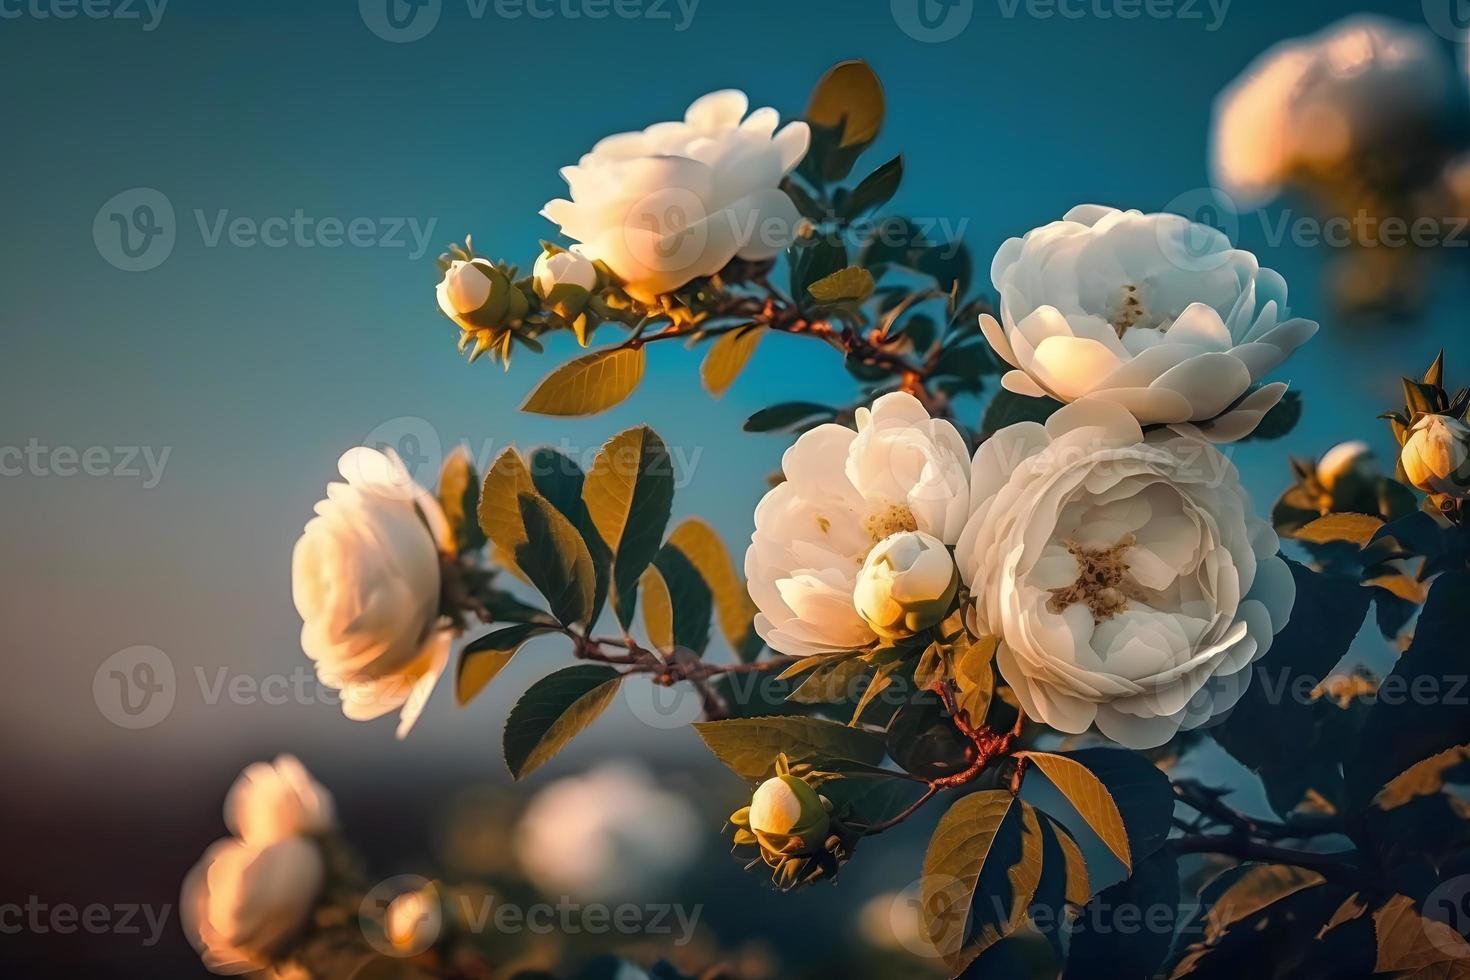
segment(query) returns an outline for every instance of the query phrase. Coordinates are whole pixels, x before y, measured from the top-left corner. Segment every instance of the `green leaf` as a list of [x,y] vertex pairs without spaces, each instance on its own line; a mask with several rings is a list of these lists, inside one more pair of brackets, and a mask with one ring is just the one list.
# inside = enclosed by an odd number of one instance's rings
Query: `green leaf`
[[646,363],[645,349],[640,346],[597,351],[579,357],[554,370],[534,390],[522,407],[523,411],[539,414],[559,416],[585,416],[599,413],[624,401],[637,387],[642,380]]
[[1170,830],[1175,798],[1168,777],[1141,754],[1124,749],[1092,748],[1059,754],[1025,753],[1073,807],[1104,844],[1127,869],[1162,846]]
[[904,168],[902,155],[899,155],[878,168],[861,181],[842,203],[840,210],[841,216],[849,220],[862,216],[867,212],[881,207],[889,201],[897,191],[901,182]]
[[520,494],[537,492],[524,460],[513,447],[504,451],[494,462],[485,477],[478,507],[478,517],[482,531],[494,545],[498,559],[519,574],[519,570],[515,563],[515,554],[527,539],[519,504]]
[[1385,784],[1421,761],[1453,747],[1470,742],[1470,711],[1466,707],[1470,692],[1466,679],[1466,637],[1470,635],[1470,571],[1445,572],[1435,580],[1415,629],[1414,641],[1379,688],[1379,695],[1363,723],[1358,746],[1343,760],[1350,812],[1364,807]]
[[674,492],[671,459],[662,440],[646,425],[621,432],[600,449],[585,482],[582,494],[592,522],[613,559],[612,587],[619,621],[626,629],[633,615],[638,580],[659,549],[671,511]]
[[466,705],[484,689],[510,661],[523,644],[534,637],[555,631],[552,627],[531,623],[499,629],[477,639],[466,646],[460,656],[455,679],[456,698],[459,705]]
[[539,494],[523,493],[518,499],[527,539],[515,551],[515,563],[547,600],[552,612],[563,625],[588,624],[594,610],[597,576],[587,545],[571,522]]
[[975,793],[958,800],[941,819],[930,840],[925,857],[920,891],[921,931],[952,972],[960,972],[986,950],[1019,928],[1041,880],[1043,839],[1035,810],[1003,789]]
[[656,555],[649,569],[660,577],[667,591],[671,615],[670,633],[674,646],[702,655],[708,645],[713,612],[713,600],[711,590],[687,556],[677,548],[665,545]]
[[747,586],[719,536],[708,524],[696,517],[684,520],[668,537],[667,545],[676,548],[686,556],[710,590],[721,631],[727,642],[740,659],[747,662],[755,659],[765,644],[754,630],[754,619],[759,610],[750,598]]
[[585,477],[579,465],[567,455],[549,447],[541,447],[530,453],[529,466],[532,480],[540,494],[571,522],[586,545],[594,567],[595,583],[593,607],[588,616],[589,625],[596,622],[608,594],[611,575],[611,556],[592,520],[584,500]]
[[731,330],[721,335],[711,346],[701,367],[701,378],[706,389],[716,398],[722,396],[734,382],[748,362],[766,331],[765,327],[752,327]]
[[1318,573],[1287,559],[1296,584],[1296,598],[1289,622],[1275,638],[1267,654],[1252,665],[1249,686],[1226,720],[1208,729],[1211,735],[1236,760],[1261,775],[1269,788],[1275,778],[1291,779],[1318,755],[1312,739],[1319,717],[1312,703],[1300,697],[1301,690],[1312,691],[1344,656],[1361,628],[1372,594],[1353,581]]
[[725,766],[746,779],[764,779],[772,773],[777,755],[784,753],[792,764],[809,763],[821,768],[840,769],[843,761],[875,767],[885,757],[882,736],[829,721],[803,717],[756,717],[694,723],[694,727],[707,746]]
[[1045,422],[1053,413],[1061,408],[1061,404],[1049,398],[1034,398],[1017,394],[1001,388],[993,396],[986,408],[981,425],[982,431],[987,437],[1013,424],[1024,421]]
[[1299,539],[1319,544],[1325,544],[1337,541],[1345,541],[1361,547],[1366,546],[1385,525],[1381,519],[1364,514],[1352,513],[1334,513],[1312,521],[1298,531],[1295,536]]
[[1058,957],[1064,956],[1061,939],[1067,921],[1066,914],[1068,906],[1079,908],[1087,903],[1092,894],[1088,873],[1081,849],[1066,828],[1044,813],[1038,812],[1043,848],[1042,875],[1029,912],[1033,925],[1047,937]]
[[763,409],[750,416],[743,425],[744,431],[757,433],[779,431],[800,426],[808,426],[830,421],[836,416],[836,409],[823,404],[807,402],[785,402]]
[[861,303],[866,301],[872,294],[875,287],[875,282],[871,273],[859,266],[849,266],[824,277],[808,286],[808,293],[820,302],[829,304],[850,301]]
[[1132,865],[1131,850],[1123,817],[1117,804],[1100,779],[1079,762],[1061,755],[1027,752],[1022,757],[1033,763],[1069,802],[1103,843],[1128,870]]
[[1324,880],[1322,875],[1313,871],[1285,865],[1255,864],[1237,867],[1221,876],[1223,888],[1212,884],[1204,925],[1206,942],[1217,940],[1232,926],[1252,916],[1276,902],[1305,889],[1319,886]]
[[464,446],[458,446],[446,457],[441,468],[437,492],[438,501],[450,528],[457,552],[461,554],[476,551],[485,544],[486,538],[478,522],[477,512],[480,488],[478,477],[468,451]]
[[985,724],[994,692],[994,680],[993,659],[999,643],[998,638],[984,638],[972,641],[966,630],[961,630],[959,635],[951,644],[949,657],[955,685],[956,705],[965,712],[966,717],[974,727]]
[[521,779],[548,761],[607,708],[616,694],[622,678],[614,668],[598,664],[581,664],[560,670],[541,679],[530,687],[510,712],[504,731],[504,753],[509,770],[515,779]]
[[1154,976],[1172,946],[1180,896],[1178,861],[1169,849],[1162,849],[1138,863],[1130,877],[1101,891],[1084,909],[1074,925],[1063,980],[1132,980]]
[[848,263],[845,244],[836,236],[819,236],[814,238],[799,239],[788,251],[788,261],[791,277],[791,295],[804,308],[808,307],[809,286],[847,267]]

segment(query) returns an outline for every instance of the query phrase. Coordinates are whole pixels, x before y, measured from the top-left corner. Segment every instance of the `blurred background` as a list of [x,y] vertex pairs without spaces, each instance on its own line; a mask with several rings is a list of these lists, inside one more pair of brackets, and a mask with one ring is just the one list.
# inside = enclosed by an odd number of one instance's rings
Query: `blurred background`
[[[516,412],[537,379],[571,354],[572,338],[560,334],[544,359],[521,355],[507,375],[488,362],[466,366],[434,301],[435,255],[472,232],[479,252],[528,266],[554,227],[536,212],[564,189],[557,173],[604,135],[674,118],[702,92],[736,86],[791,118],[828,65],[865,58],[886,82],[890,116],[870,164],[904,151],[907,177],[891,208],[960,234],[977,257],[978,284],[997,245],[1086,201],[1151,210],[1194,208],[1210,183],[1211,102],[1264,49],[1360,10],[1427,25],[1460,112],[1466,79],[1451,15],[1456,2],[1298,3],[1246,0],[1132,6],[965,0],[921,21],[915,0],[647,0],[608,7],[581,0],[539,5],[432,0],[397,27],[381,2],[0,0],[1,155],[0,360],[0,535],[8,568],[0,604],[8,676],[0,691],[0,903],[173,907],[184,872],[219,835],[223,794],[244,763],[292,751],[336,794],[345,829],[382,876],[438,864],[471,873],[514,845],[483,827],[515,812],[538,788],[611,759],[633,760],[694,809],[693,862],[655,886],[659,896],[701,905],[700,941],[758,959],[782,953],[781,975],[819,975],[809,962],[883,936],[863,905],[914,881],[935,809],[845,868],[839,883],[780,898],[727,854],[719,829],[745,788],[707,755],[693,732],[632,689],[590,733],[520,787],[512,787],[499,752],[503,717],[530,680],[569,657],[552,639],[527,649],[470,709],[457,710],[444,683],[408,741],[395,741],[392,720],[355,724],[317,696],[290,597],[290,549],[346,447],[366,442],[400,447],[430,482],[444,452],[463,441],[483,464],[508,445],[554,444],[583,462],[615,431],[649,420],[673,450],[680,486],[674,513],[708,518],[738,555],[786,437],[742,434],[743,418],[777,400],[848,401],[854,383],[823,347],[773,336],[722,402],[701,391],[697,353],[657,345],[641,393],[594,419],[552,420]],[[1235,458],[1262,510],[1291,482],[1285,455],[1316,456],[1343,439],[1367,438],[1391,468],[1395,445],[1377,414],[1401,404],[1397,381],[1449,344],[1452,382],[1470,366],[1464,323],[1470,250],[1452,241],[1420,257],[1431,272],[1411,309],[1359,316],[1344,312],[1334,247],[1280,234],[1281,222],[1312,214],[1290,195],[1234,221],[1234,238],[1288,278],[1296,311],[1324,324],[1283,373],[1306,396],[1304,421],[1284,440],[1241,448]],[[0,931],[0,966],[9,976],[202,976],[173,909],[160,934],[67,934],[31,928]],[[108,658],[149,646],[158,692],[139,714],[121,703]],[[467,826],[490,834],[476,849],[462,839]],[[122,230],[112,215],[152,217]]]

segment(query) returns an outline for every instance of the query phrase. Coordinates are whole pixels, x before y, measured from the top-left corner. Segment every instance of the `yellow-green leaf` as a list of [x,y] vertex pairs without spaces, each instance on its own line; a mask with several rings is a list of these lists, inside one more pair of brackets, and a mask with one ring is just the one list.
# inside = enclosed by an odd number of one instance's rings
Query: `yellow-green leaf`
[[875,73],[863,60],[851,60],[837,64],[822,77],[812,94],[805,117],[809,121],[831,128],[841,127],[840,147],[849,147],[870,143],[876,138],[884,118],[886,106],[882,85]]
[[1123,817],[1116,803],[1102,782],[1083,765],[1067,757],[1045,753],[1026,753],[1025,758],[1038,767],[1072,805],[1107,847],[1126,868],[1131,868],[1132,857]]
[[518,498],[526,539],[515,551],[516,564],[547,600],[552,613],[563,625],[588,624],[594,610],[597,575],[589,550],[575,526],[543,497],[534,493],[523,493]]
[[649,566],[643,573],[639,581],[639,597],[645,631],[649,640],[657,649],[667,652],[674,648],[673,607],[667,585],[657,568]]
[[764,644],[755,632],[753,622],[758,609],[750,598],[746,585],[718,534],[705,521],[690,517],[677,526],[668,538],[668,544],[683,553],[705,581],[711,592],[721,632],[738,657],[747,661],[753,659]]
[[1297,531],[1295,537],[1312,543],[1325,544],[1337,541],[1345,541],[1361,547],[1366,546],[1384,523],[1381,519],[1365,514],[1339,513],[1328,515],[1313,521]]
[[622,678],[616,670],[601,664],[581,664],[560,670],[539,680],[529,688],[511,711],[504,731],[504,752],[507,765],[514,778],[518,780],[543,765],[602,714],[616,694]]
[[519,506],[519,496],[524,493],[535,493],[535,487],[527,466],[518,452],[512,448],[504,451],[494,462],[485,476],[478,506],[478,518],[482,531],[493,544],[498,561],[520,577],[525,578],[515,563],[514,557],[517,550],[526,540],[525,529]]
[[1387,783],[1373,798],[1372,804],[1383,810],[1391,810],[1404,805],[1419,797],[1435,795],[1443,790],[1447,773],[1470,760],[1470,745],[1459,745],[1436,754],[1415,764]]
[[822,278],[810,285],[807,290],[818,302],[831,303],[844,301],[865,302],[872,294],[876,285],[873,276],[867,269],[856,266],[850,266]]
[[748,362],[766,331],[765,327],[752,327],[735,329],[725,333],[714,341],[701,367],[701,375],[705,388],[718,399],[731,386]]
[[882,761],[885,751],[882,736],[816,718],[782,716],[730,719],[697,723],[693,726],[707,746],[723,764],[742,777],[753,780],[765,778],[773,772],[777,755],[784,754],[792,764],[810,763],[827,770],[840,770],[844,761],[874,767]]
[[462,650],[455,678],[456,701],[462,706],[468,703],[484,689],[510,661],[523,644],[533,637],[554,631],[549,626],[531,623],[512,626],[497,630],[473,641]]
[[590,519],[613,557],[614,609],[625,628],[631,620],[638,579],[660,549],[674,497],[672,461],[662,440],[648,426],[638,426],[620,433],[607,442],[597,454],[581,490]]
[[646,352],[642,346],[598,351],[578,357],[556,369],[539,384],[522,407],[523,411],[539,414],[561,416],[583,416],[597,414],[622,402],[635,390],[642,379],[646,363]]

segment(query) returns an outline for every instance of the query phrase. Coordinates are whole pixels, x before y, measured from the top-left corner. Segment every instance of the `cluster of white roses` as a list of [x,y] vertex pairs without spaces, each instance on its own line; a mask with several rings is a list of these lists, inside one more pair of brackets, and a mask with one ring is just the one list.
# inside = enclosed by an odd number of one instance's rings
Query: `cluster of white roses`
[[211,846],[183,881],[180,916],[185,930],[207,968],[218,974],[237,974],[266,969],[285,943],[302,929],[324,886],[326,866],[318,839],[336,829],[335,807],[331,795],[315,781],[296,758],[282,755],[273,762],[250,765],[232,786],[225,800],[224,819],[233,836]]
[[[995,433],[971,458],[958,431],[905,393],[888,394],[857,414],[857,431],[829,423],[804,434],[783,458],[784,481],[761,501],[745,566],[761,636],[778,651],[799,657],[849,651],[914,634],[938,622],[950,610],[956,576],[965,585],[965,615],[976,634],[1000,637],[997,666],[1029,715],[1065,733],[1091,728],[1131,748],[1154,747],[1232,706],[1292,609],[1296,589],[1271,527],[1256,516],[1232,464],[1210,443],[1248,435],[1284,393],[1285,385],[1252,386],[1316,331],[1316,323],[1288,317],[1285,282],[1209,230],[1180,218],[1086,206],[1001,248],[992,267],[1002,317],[985,317],[984,331],[998,354],[1016,368],[1005,379],[1007,389],[1069,402],[1044,424],[1020,422]],[[1182,236],[1209,243],[1211,261],[1175,261]]]

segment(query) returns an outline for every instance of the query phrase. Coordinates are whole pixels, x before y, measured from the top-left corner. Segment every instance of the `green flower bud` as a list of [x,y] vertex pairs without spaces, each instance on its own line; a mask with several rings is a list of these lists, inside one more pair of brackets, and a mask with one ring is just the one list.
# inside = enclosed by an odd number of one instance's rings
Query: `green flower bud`
[[455,260],[450,262],[437,289],[438,302],[442,311],[466,331],[492,330],[514,322],[525,316],[529,308],[529,301],[511,281],[508,271],[482,258]]
[[823,847],[831,827],[831,818],[826,804],[811,786],[796,776],[782,774],[767,780],[755,791],[746,817],[750,830],[765,851],[788,855],[810,854]]
[[901,639],[938,624],[948,615],[958,587],[958,572],[948,548],[935,537],[920,531],[902,531],[884,538],[869,553],[859,574],[854,592],[855,607],[874,632],[884,639]]

